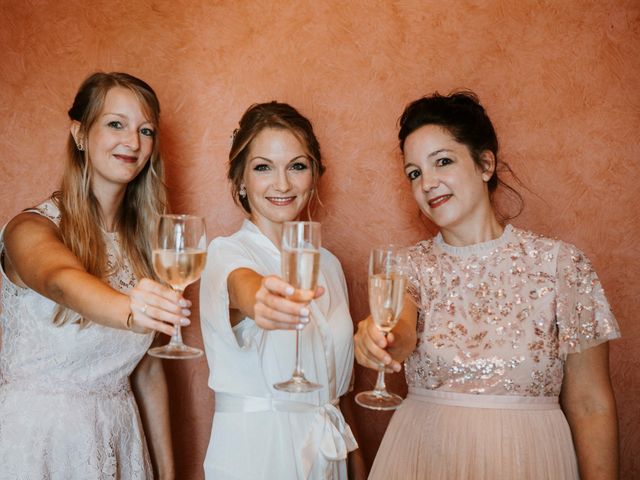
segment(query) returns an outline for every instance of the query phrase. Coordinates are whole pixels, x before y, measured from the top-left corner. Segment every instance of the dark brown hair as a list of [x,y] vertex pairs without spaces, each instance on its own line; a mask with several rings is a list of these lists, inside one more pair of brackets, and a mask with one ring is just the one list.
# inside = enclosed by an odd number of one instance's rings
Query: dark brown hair
[[521,194],[501,179],[498,174],[499,171],[507,172],[515,179],[517,183],[522,184],[508,165],[500,160],[498,155],[499,149],[498,139],[493,125],[476,94],[470,91],[459,91],[446,96],[441,95],[437,92],[414,101],[406,107],[399,120],[399,136],[400,148],[404,154],[404,144],[407,137],[416,130],[427,125],[437,125],[446,129],[458,142],[467,146],[474,162],[479,168],[483,168],[482,153],[486,151],[491,151],[495,159],[495,167],[492,175],[487,184],[491,200],[493,201],[493,194],[500,185],[518,201],[518,212],[514,215],[507,215],[497,212],[500,218],[504,221],[519,215],[523,211],[524,203]]

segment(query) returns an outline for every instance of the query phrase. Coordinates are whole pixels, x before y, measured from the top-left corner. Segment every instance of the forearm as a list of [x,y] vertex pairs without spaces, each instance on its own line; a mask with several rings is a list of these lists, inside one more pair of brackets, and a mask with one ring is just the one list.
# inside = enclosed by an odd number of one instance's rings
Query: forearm
[[162,480],[175,478],[175,469],[173,457],[167,384],[161,360],[146,355],[132,376],[132,385],[139,409],[156,476]]
[[417,342],[417,319],[418,311],[416,306],[407,294],[405,297],[405,305],[398,322],[392,332],[392,341],[389,346],[388,351],[392,358],[399,363],[403,363],[410,354],[414,352]]
[[128,315],[130,311],[130,301],[127,295],[117,291],[98,278],[81,270],[73,269],[64,269],[52,276],[46,284],[41,293],[59,304],[76,312],[83,317],[93,322],[114,328],[125,329]]
[[227,285],[229,296],[229,305],[230,309],[234,309],[240,312],[242,318],[246,317],[255,318],[255,313],[256,293],[260,288],[263,277],[254,271],[246,268],[241,268],[230,273],[227,281]]
[[581,479],[586,480],[594,479],[603,480],[618,479],[618,431],[615,399],[609,376],[608,363],[608,342],[606,342],[578,353],[571,354],[567,357],[562,388],[562,406],[570,426],[576,451]]
[[587,480],[595,479],[602,480],[614,480],[618,478],[618,439],[617,416],[614,402],[611,402],[606,408],[592,412],[578,413],[567,412],[567,416],[571,429],[578,462],[581,480]]
[[404,362],[415,349],[417,341],[416,323],[408,321],[406,322],[401,322],[393,329],[393,343],[389,346],[388,351],[393,359],[400,363]]

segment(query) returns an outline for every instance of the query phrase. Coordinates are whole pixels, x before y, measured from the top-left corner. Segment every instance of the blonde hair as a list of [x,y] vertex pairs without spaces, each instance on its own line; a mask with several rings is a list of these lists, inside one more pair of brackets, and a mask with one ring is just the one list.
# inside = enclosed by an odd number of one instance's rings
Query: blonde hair
[[[311,122],[294,108],[288,104],[273,101],[271,102],[251,105],[244,113],[239,123],[239,128],[234,131],[229,157],[228,178],[231,183],[232,194],[234,201],[244,209],[246,213],[251,214],[251,208],[247,197],[240,195],[241,187],[246,166],[248,153],[253,140],[261,131],[267,128],[287,130],[293,134],[300,142],[311,164],[313,199],[321,205],[317,191],[317,184],[320,176],[326,171],[322,161],[319,143],[313,129]],[[307,205],[307,215],[311,217],[310,201]]]
[[[89,76],[80,87],[68,113],[71,120],[79,122],[78,136],[86,144],[89,132],[102,111],[107,93],[114,87],[126,88],[135,94],[149,120],[156,128],[151,156],[142,171],[127,185],[124,197],[117,214],[115,228],[118,233],[124,257],[128,259],[136,277],[155,277],[151,264],[151,248],[150,241],[157,218],[165,210],[166,200],[163,163],[160,156],[158,131],[160,110],[159,102],[153,89],[145,82],[128,74],[118,72],[106,73],[98,72]],[[88,151],[79,149],[71,133],[67,142],[67,157],[60,190],[53,195],[61,214],[60,231],[63,242],[77,257],[88,272],[97,277],[104,279],[113,272],[107,272],[107,256],[102,230],[105,226],[97,200],[91,189],[92,167]],[[70,311],[60,305],[54,317],[54,324],[61,325],[73,317]],[[83,318],[81,324],[87,323]]]

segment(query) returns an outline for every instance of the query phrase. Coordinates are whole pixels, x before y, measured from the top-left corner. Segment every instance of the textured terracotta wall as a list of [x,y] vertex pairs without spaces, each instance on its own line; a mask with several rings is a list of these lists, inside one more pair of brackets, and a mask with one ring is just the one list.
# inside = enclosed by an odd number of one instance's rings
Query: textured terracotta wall
[[[638,478],[640,445],[640,325],[636,319],[640,286],[640,255],[635,243],[639,237],[640,173],[640,5],[637,0],[585,1],[496,0],[332,1],[104,1],[0,0],[0,224],[56,188],[68,124],[65,113],[81,80],[92,70],[125,70],[146,79],[157,90],[163,107],[163,135],[173,210],[205,214],[210,236],[231,233],[243,218],[231,201],[224,173],[230,134],[244,109],[251,103],[276,99],[294,104],[314,121],[329,168],[321,186],[326,245],[342,259],[349,285],[354,319],[366,315],[365,264],[368,248],[384,241],[411,243],[430,234],[433,228],[421,221],[402,174],[395,138],[397,117],[407,102],[425,93],[467,87],[479,93],[496,124],[506,158],[531,190],[525,191],[526,211],[513,223],[578,244],[593,260],[621,324],[624,338],[612,344],[611,359],[621,426],[623,478]],[[206,386],[207,370],[205,360],[166,364],[170,380],[174,436],[180,479],[198,479],[210,430],[213,396]],[[370,463],[386,426],[388,416],[358,409],[362,449]],[[200,344],[197,311],[186,334],[188,342]],[[356,389],[372,386],[373,376],[358,369]],[[389,381],[394,389],[404,389],[401,376]]]

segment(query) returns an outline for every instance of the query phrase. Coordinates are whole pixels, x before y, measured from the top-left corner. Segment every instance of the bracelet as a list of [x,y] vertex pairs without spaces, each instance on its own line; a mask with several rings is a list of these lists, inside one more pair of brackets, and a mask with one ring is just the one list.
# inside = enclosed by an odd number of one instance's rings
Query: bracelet
[[127,317],[125,324],[127,329],[130,330],[132,329],[133,323],[133,313],[134,312],[130,311]]

